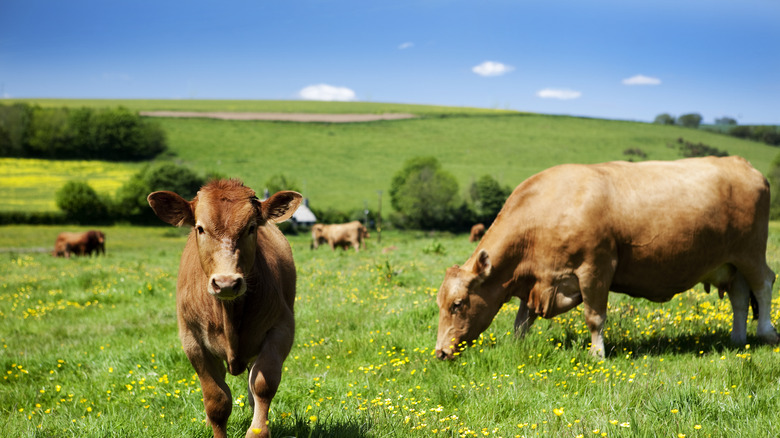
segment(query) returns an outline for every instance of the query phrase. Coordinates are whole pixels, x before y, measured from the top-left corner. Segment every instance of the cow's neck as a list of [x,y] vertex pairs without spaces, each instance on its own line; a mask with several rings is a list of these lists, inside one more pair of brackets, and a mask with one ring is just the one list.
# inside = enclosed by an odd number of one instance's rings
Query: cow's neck
[[474,256],[468,261],[469,269],[472,269],[479,251],[483,249],[488,253],[492,266],[491,273],[482,286],[482,291],[488,291],[498,302],[503,303],[522,293],[519,289],[524,288],[525,276],[521,271],[523,254],[526,248],[520,244],[510,244],[506,241],[494,242],[483,240],[474,252]]

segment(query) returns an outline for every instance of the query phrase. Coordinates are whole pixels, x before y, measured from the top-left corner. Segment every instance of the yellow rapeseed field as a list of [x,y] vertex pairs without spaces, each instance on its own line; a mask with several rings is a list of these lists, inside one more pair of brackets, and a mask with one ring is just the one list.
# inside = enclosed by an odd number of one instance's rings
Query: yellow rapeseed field
[[85,181],[100,194],[113,196],[118,188],[124,184],[138,169],[140,164],[76,160],[70,161],[34,159],[0,158],[0,211],[56,211],[55,194],[68,180]]

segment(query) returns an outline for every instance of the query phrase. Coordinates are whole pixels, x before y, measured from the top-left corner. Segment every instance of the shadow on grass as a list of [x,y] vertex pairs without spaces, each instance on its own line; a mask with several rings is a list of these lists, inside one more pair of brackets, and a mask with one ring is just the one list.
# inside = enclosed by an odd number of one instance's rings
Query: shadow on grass
[[[606,358],[617,357],[631,352],[632,356],[698,355],[703,354],[721,354],[725,352],[742,350],[744,348],[735,346],[731,343],[729,331],[719,330],[714,333],[700,334],[683,334],[675,336],[653,336],[640,339],[631,339],[614,334],[605,338]],[[583,336],[571,331],[567,331],[556,341],[561,343],[562,348],[568,350],[575,350],[579,349],[588,350],[590,346],[590,335]],[[767,345],[756,336],[748,334],[747,344],[754,346]]]
[[[331,419],[327,418],[314,421],[298,415],[294,415],[276,422],[271,425],[271,430],[273,437],[280,438],[292,437],[301,438],[335,437],[352,438],[362,438],[367,437],[372,426],[370,418],[360,419]],[[251,417],[241,423],[242,430],[247,430],[251,424]]]

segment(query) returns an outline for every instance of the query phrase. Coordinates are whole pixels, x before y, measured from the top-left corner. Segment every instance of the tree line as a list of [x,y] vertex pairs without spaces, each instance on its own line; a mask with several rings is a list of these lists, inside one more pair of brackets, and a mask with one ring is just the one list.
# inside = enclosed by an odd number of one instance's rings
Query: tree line
[[139,161],[154,158],[168,150],[164,130],[155,122],[141,118],[139,114],[122,107],[113,109],[69,108],[46,108],[20,103],[9,105],[0,105],[0,156],[21,158],[72,159],[95,159],[111,161]]
[[709,126],[701,127],[702,119],[702,115],[695,113],[685,114],[675,117],[667,113],[657,115],[653,122],[656,124],[669,125],[674,125],[692,128],[701,128],[710,131],[726,134],[738,138],[751,140],[764,143],[773,146],[780,146],[780,128],[776,126],[758,125],[760,126],[739,125],[734,118],[724,116],[720,118],[716,118],[714,126]]

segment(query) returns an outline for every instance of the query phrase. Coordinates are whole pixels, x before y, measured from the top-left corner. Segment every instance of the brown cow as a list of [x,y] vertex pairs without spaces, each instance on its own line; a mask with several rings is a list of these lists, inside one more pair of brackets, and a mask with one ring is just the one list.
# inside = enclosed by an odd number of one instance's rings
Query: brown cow
[[226,437],[226,425],[232,408],[230,388],[225,384],[226,368],[233,375],[238,375],[249,369],[249,402],[253,407],[253,419],[246,436],[270,437],[267,425],[269,407],[281,381],[282,365],[292,346],[295,325],[293,311],[296,283],[296,273],[290,245],[275,224],[291,217],[302,200],[300,193],[289,191],[279,192],[262,202],[255,196],[255,192],[237,180],[217,180],[205,185],[190,203],[174,192],[162,191],[151,193],[147,200],[159,218],[172,225],[192,227],[181,258],[177,286],[177,309],[179,334],[185,352],[200,379],[206,412],[216,438]]
[[348,223],[324,225],[325,224],[315,224],[312,228],[312,239],[310,249],[317,249],[321,243],[327,243],[333,251],[338,245],[346,250],[351,245],[357,253],[361,246],[365,249],[365,238],[369,238],[369,234],[365,226],[360,221],[353,221]]
[[464,266],[448,268],[437,298],[440,311],[436,356],[448,360],[463,343],[476,339],[489,325],[503,304],[515,296],[521,300],[515,323],[515,333],[523,337],[538,315],[549,319],[583,303],[585,321],[591,333],[591,355],[604,357],[603,333],[609,290],[662,303],[702,282],[728,292],[734,313],[731,340],[736,344],[745,345],[747,316],[751,292],[759,305],[757,335],[768,343],[778,343],[778,335],[770,320],[772,287],[775,277],[765,260],[770,192],[767,180],[744,159],[737,157],[718,158],[708,157],[666,162],[617,162],[589,165],[560,165],[542,172],[521,183],[507,200],[497,218]]
[[85,232],[63,232],[59,234],[55,242],[53,256],[58,257],[62,256],[69,258],[72,253],[80,256],[85,255],[92,255],[93,250],[98,255],[101,253],[105,254],[105,235],[102,231],[96,230],[92,230]]
[[478,242],[483,236],[485,232],[485,227],[483,223],[478,223],[473,225],[471,229],[469,238],[469,242]]

